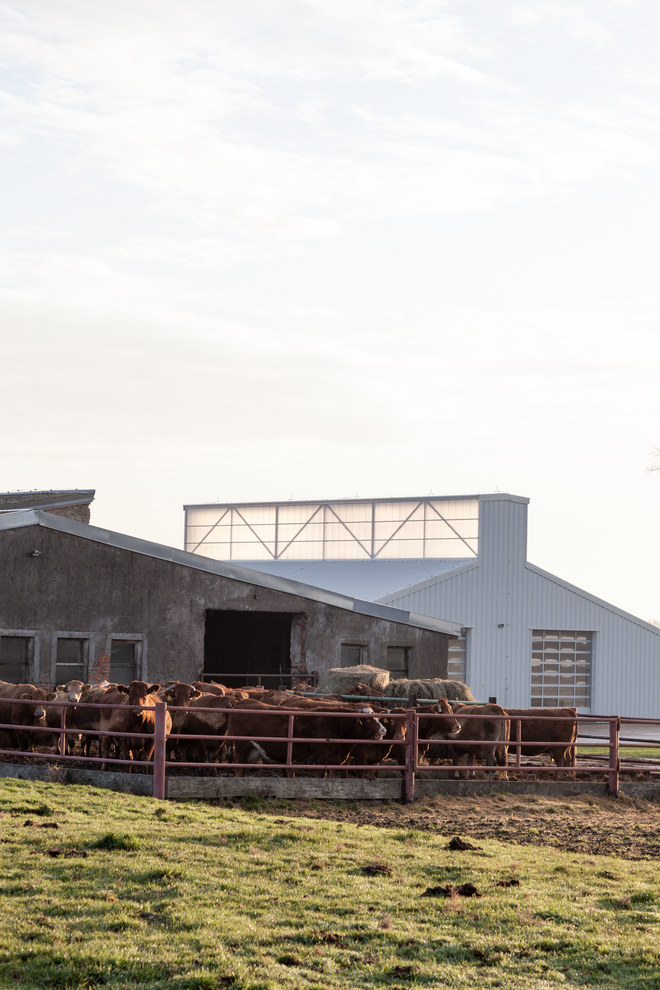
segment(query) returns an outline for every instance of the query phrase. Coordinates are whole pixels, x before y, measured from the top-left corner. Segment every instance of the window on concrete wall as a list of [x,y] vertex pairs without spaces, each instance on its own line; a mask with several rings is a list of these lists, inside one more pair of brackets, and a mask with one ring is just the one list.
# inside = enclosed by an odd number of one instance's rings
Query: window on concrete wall
[[74,679],[83,681],[87,681],[88,653],[88,640],[83,637],[57,637],[56,648],[55,684],[62,684]]
[[134,640],[115,639],[111,640],[109,681],[127,685],[136,678],[139,667],[141,642]]
[[362,644],[357,644],[343,643],[341,646],[341,666],[348,667],[368,663],[368,649],[366,645]]
[[33,637],[9,635],[0,635],[0,679],[15,683],[22,683],[27,682],[30,663],[32,659],[34,642]]
[[387,648],[387,653],[385,663],[385,667],[390,671],[392,679],[407,678],[409,673],[410,663],[412,655],[412,648],[408,647],[391,646]]
[[457,639],[450,639],[448,649],[448,662],[447,675],[448,679],[457,680],[463,682],[466,680],[466,637],[461,637]]
[[593,633],[589,632],[546,630],[532,630],[531,703],[532,707],[574,707],[587,711],[591,704],[591,674]]

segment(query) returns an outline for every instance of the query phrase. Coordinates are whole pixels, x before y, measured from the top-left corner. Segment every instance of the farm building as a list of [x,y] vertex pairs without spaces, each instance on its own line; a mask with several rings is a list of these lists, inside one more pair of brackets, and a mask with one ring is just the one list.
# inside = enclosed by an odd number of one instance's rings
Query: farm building
[[266,574],[98,528],[63,513],[66,501],[83,504],[73,493],[48,501],[43,493],[32,493],[33,500],[45,508],[6,507],[0,514],[0,679],[53,685],[72,679],[110,679],[126,683],[135,678],[158,682],[166,679],[195,680],[204,674],[226,679],[233,673],[240,674],[240,682],[263,675],[323,674],[329,667],[338,666],[344,653],[364,644],[375,664],[396,666],[402,656],[414,656],[413,671],[418,677],[436,673],[446,676],[449,640],[461,634],[458,624],[411,614],[408,610],[361,600],[341,593],[315,589],[294,580]]
[[[500,704],[511,707],[569,705],[586,712],[656,718],[660,711],[660,629],[552,575],[527,561],[527,498],[506,494],[489,494],[476,496],[196,505],[185,505],[185,546],[190,552],[255,568],[267,574],[305,582],[325,589],[455,622],[463,629],[461,638],[450,645],[449,676],[465,680],[478,698],[495,696]],[[343,653],[343,663],[376,662],[367,643],[354,643]],[[414,651],[401,657],[411,672],[415,664]]]

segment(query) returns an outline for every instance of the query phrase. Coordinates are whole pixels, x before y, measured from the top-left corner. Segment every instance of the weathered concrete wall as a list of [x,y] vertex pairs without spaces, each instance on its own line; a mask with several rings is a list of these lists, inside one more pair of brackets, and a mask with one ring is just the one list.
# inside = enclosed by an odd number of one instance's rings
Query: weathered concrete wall
[[[403,801],[404,791],[402,779],[368,780],[364,778],[344,779],[265,777],[171,777],[167,780],[167,797],[172,800],[238,798],[250,795],[291,800],[322,800]],[[415,799],[442,794],[454,797],[462,796],[469,797],[498,793],[543,795],[568,797],[584,795],[607,796],[606,783],[557,780],[551,782],[440,780],[416,781]],[[28,764],[0,764],[0,776],[65,784],[101,787],[121,792],[152,796],[153,778],[147,775]],[[626,797],[650,800],[660,800],[660,782],[624,781],[620,793]]]
[[412,648],[411,676],[447,676],[447,635],[361,614],[288,593],[273,590],[80,537],[36,526],[0,532],[0,629],[35,631],[35,654],[31,678],[42,683],[52,683],[55,675],[55,647],[58,632],[78,633],[90,641],[90,664],[108,650],[111,638],[121,635],[140,637],[143,643],[143,678],[194,680],[203,671],[206,610],[210,609],[293,613],[297,616],[292,629],[292,659],[295,666],[320,673],[340,663],[341,642],[358,642],[368,646],[370,664],[384,664],[388,645]]

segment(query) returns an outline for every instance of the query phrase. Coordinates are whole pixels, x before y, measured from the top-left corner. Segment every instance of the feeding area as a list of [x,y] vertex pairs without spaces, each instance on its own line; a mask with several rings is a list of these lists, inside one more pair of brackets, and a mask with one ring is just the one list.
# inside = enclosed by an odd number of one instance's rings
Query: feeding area
[[127,685],[86,685],[73,681],[52,693],[30,685],[0,684],[0,754],[3,774],[27,775],[26,767],[72,781],[85,779],[114,786],[123,778],[122,787],[158,797],[217,797],[256,793],[288,797],[411,801],[438,792],[466,793],[479,789],[561,786],[570,790],[594,788],[618,795],[623,784],[651,794],[660,781],[660,721],[578,714],[574,708],[505,709],[494,703],[478,703],[456,682],[431,679],[443,688],[444,697],[388,697],[375,686],[355,683],[353,693],[333,696],[251,687],[231,688],[212,682],[153,684],[136,680]]

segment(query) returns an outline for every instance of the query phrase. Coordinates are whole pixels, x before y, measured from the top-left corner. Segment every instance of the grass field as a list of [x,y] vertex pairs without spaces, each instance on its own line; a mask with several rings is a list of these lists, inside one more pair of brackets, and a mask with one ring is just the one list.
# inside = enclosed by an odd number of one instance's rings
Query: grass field
[[[75,786],[2,780],[0,784],[0,988],[137,988],[191,990],[298,988],[515,988],[585,987],[657,990],[660,985],[660,896],[657,862],[570,853],[554,848],[472,838],[473,850],[448,850],[449,834],[298,817],[293,803],[244,800],[242,808],[166,802]],[[461,896],[456,889],[469,882],[481,896]],[[403,806],[390,805],[390,819]]]
[[[660,760],[660,747],[629,747],[623,746],[619,748],[619,757],[622,759],[645,759]],[[578,755],[587,758],[592,755],[609,755],[609,747],[601,746],[577,746]]]

